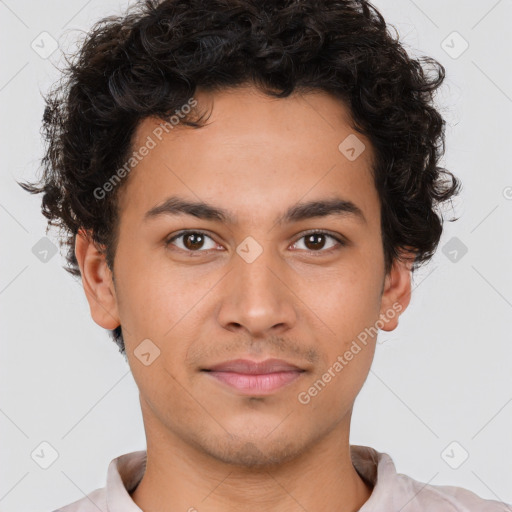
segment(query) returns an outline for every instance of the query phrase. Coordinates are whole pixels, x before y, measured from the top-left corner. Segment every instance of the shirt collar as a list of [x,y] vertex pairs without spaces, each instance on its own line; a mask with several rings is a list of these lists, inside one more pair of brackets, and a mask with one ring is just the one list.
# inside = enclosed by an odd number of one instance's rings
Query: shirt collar
[[373,487],[373,491],[369,498],[359,510],[359,512],[374,512],[384,510],[395,510],[394,499],[397,495],[397,474],[395,466],[391,458],[388,454],[379,452],[370,447],[358,445],[350,445],[352,463],[354,467],[363,480]]
[[142,512],[132,499],[130,494],[136,487],[142,478],[145,472],[147,451],[142,450],[122,455],[112,460],[108,468],[106,488],[106,496],[108,512]]

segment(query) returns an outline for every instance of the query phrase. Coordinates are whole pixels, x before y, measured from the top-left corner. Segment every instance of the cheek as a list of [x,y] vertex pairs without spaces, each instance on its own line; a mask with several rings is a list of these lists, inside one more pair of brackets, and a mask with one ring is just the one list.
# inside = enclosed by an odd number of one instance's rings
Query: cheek
[[182,377],[170,367],[163,351],[162,355],[149,366],[142,365],[134,356],[129,360],[132,373],[140,394],[143,409],[148,405],[152,411],[148,412],[147,419],[156,416],[163,425],[174,425],[174,429],[179,430],[191,420],[183,421],[187,418],[197,418],[201,411],[200,403],[189,390]]
[[318,336],[318,340],[322,345],[323,363],[311,377],[303,391],[303,400],[310,400],[314,407],[323,410],[330,409],[334,415],[343,416],[351,406],[367,378],[374,356],[378,331],[375,327],[379,314],[378,301],[373,299],[368,289],[366,295],[360,287],[355,287],[350,294],[348,287],[342,290],[338,289],[325,299],[322,319],[329,328],[324,330],[325,336]]
[[310,415],[316,411],[327,416],[337,417],[341,420],[351,408],[367,377],[372,363],[375,349],[375,340],[369,335],[364,341],[357,339],[340,340],[337,344],[327,348],[328,350],[327,363],[307,380],[297,396],[298,402],[309,407],[308,411]]
[[205,274],[198,266],[193,272],[171,266],[169,262],[143,257],[133,254],[133,259],[120,259],[118,270],[119,291],[118,295],[121,299],[118,303],[121,322],[126,347],[133,351],[145,339],[153,340],[160,350],[160,361],[167,361],[164,368],[171,368],[185,358],[186,339],[195,335],[200,326],[204,324],[204,312],[201,308],[205,294],[211,289],[219,279],[219,275]]
[[357,335],[361,331],[373,324],[378,320],[380,309],[381,276],[376,274],[375,267],[359,264],[350,266],[346,265],[326,274],[317,276],[314,287],[309,287],[305,292],[307,296],[306,302],[330,330],[332,336],[339,340],[346,340]]
[[[118,281],[119,297],[118,304],[123,327],[151,337],[143,330],[148,329],[153,336],[161,335],[164,324],[170,325],[178,313],[177,308],[184,302],[179,300],[183,290],[179,281],[179,274],[173,275],[159,259],[152,258],[149,254],[138,248],[136,243],[129,244],[126,236],[123,242],[119,244],[116,262],[116,277]],[[131,245],[133,249],[127,249]]]
[[[380,275],[371,264],[366,265],[360,264],[348,266],[327,278],[318,281],[315,294],[316,300],[311,308],[323,322],[322,335],[318,338],[325,356],[325,363],[314,376],[313,382],[318,382],[318,392],[322,394],[326,400],[332,400],[340,405],[341,409],[348,404],[347,400],[355,397],[364,383],[372,363],[378,331],[376,327],[380,312]],[[325,392],[321,389],[325,384]],[[310,295],[310,301],[315,299]]]

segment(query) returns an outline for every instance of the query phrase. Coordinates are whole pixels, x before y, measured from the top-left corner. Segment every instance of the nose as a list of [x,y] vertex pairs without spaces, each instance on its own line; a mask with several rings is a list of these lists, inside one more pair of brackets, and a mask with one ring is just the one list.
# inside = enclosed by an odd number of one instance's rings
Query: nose
[[218,313],[218,321],[223,328],[236,332],[244,330],[252,337],[262,337],[284,333],[295,325],[297,318],[297,313],[294,302],[295,297],[289,282],[294,273],[283,260],[268,247],[253,262],[248,262],[237,254],[234,256],[231,270],[224,281],[221,293],[221,303]]

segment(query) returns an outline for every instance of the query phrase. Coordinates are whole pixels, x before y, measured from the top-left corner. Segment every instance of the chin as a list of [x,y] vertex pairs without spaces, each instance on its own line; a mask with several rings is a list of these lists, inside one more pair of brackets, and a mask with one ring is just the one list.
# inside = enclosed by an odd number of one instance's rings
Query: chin
[[290,442],[284,443],[282,439],[270,441],[264,438],[260,439],[249,440],[245,437],[241,438],[227,439],[225,446],[221,446],[218,442],[209,451],[210,455],[225,463],[242,468],[253,469],[265,469],[281,464],[294,458],[302,451],[294,444]]

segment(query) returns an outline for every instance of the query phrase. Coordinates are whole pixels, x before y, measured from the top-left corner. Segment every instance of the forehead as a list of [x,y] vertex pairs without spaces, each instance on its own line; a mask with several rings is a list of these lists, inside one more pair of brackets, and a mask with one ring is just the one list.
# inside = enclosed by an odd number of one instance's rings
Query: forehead
[[[180,195],[192,199],[230,207],[239,219],[257,217],[261,220],[266,209],[273,215],[282,210],[286,203],[296,203],[302,199],[312,200],[335,195],[354,202],[371,217],[377,212],[378,200],[371,173],[373,150],[368,140],[353,129],[349,111],[341,100],[325,92],[296,93],[286,98],[269,97],[252,87],[241,87],[217,92],[198,91],[194,98],[197,102],[199,110],[211,112],[206,126],[196,129],[175,123],[165,131],[161,129],[162,119],[146,118],[138,126],[132,142],[132,150],[148,145],[152,147],[131,172],[120,202],[122,215],[130,215],[133,221],[170,195]],[[347,158],[346,146],[355,146],[356,158]]]

